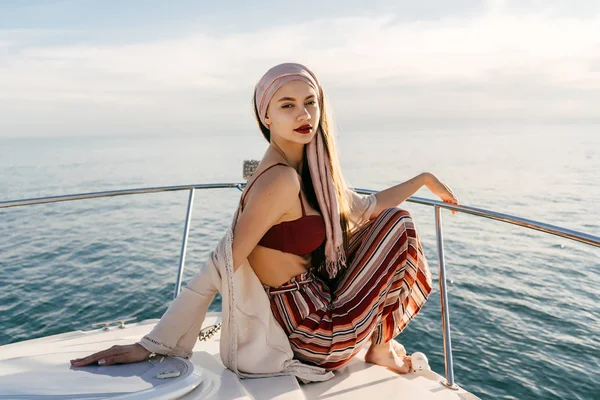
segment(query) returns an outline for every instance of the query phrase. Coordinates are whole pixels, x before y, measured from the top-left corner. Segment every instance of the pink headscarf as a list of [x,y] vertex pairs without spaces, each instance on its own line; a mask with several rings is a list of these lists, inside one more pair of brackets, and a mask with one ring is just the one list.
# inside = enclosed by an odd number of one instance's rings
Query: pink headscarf
[[[331,171],[331,163],[323,144],[324,140],[319,121],[315,136],[307,146],[306,153],[313,184],[319,205],[324,218],[326,230],[325,266],[329,276],[333,278],[345,264],[345,253],[343,247],[343,239],[340,221],[340,213]],[[314,73],[304,66],[296,63],[284,63],[276,66],[267,71],[257,84],[256,89],[255,100],[261,122],[266,126],[265,120],[267,108],[271,99],[277,90],[290,81],[299,80],[305,82],[314,88],[318,97],[318,103],[322,105],[322,89],[318,80]]]

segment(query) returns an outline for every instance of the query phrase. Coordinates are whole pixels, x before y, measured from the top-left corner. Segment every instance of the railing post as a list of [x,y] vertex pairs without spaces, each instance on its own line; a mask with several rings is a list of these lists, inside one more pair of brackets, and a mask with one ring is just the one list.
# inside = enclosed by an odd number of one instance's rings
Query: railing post
[[445,267],[441,213],[441,209],[437,204],[434,208],[435,213],[436,235],[438,254],[439,278],[440,294],[442,321],[445,363],[446,381],[441,383],[445,386],[455,390],[459,389],[454,380],[453,363],[451,343],[450,325],[448,304],[448,300]]
[[173,298],[176,298],[180,292],[184,269],[187,246],[193,206],[195,189],[191,187],[190,191],[187,210],[184,231],[181,250],[178,274]]

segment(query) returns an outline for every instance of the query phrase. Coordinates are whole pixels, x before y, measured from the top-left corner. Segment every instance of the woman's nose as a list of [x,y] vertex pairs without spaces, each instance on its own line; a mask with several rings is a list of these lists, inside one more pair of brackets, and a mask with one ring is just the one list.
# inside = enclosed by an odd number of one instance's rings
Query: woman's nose
[[303,108],[302,113],[298,116],[298,120],[307,120],[311,118],[310,114],[306,108]]

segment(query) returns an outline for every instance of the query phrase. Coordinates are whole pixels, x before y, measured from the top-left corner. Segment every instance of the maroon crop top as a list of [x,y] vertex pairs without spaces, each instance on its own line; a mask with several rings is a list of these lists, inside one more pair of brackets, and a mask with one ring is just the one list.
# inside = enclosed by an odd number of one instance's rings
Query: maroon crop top
[[[316,250],[326,239],[326,231],[323,217],[320,215],[306,215],[305,209],[300,191],[299,196],[302,209],[302,217],[295,220],[282,222],[271,227],[260,240],[258,244],[264,247],[279,250],[283,252],[304,256]],[[257,179],[265,172],[272,167],[279,165],[288,166],[282,163],[278,163],[270,166],[260,173],[246,189],[241,200],[243,211],[243,198]]]

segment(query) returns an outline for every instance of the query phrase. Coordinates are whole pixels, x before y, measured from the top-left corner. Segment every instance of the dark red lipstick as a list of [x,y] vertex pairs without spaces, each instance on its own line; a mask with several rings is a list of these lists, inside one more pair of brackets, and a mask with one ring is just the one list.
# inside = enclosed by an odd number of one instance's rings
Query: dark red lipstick
[[294,130],[299,133],[303,134],[307,134],[311,132],[312,128],[312,126],[308,124],[306,124],[294,129]]

